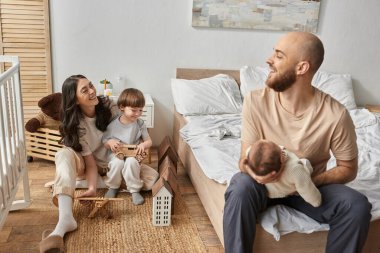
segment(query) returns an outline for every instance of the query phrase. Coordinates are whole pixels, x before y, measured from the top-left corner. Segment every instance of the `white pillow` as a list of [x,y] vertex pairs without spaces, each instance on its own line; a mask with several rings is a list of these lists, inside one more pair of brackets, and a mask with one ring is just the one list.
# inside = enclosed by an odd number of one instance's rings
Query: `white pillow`
[[331,73],[324,71],[318,71],[314,76],[312,82],[313,86],[317,88],[330,95],[342,104],[349,110],[357,107],[355,100],[354,95],[352,84],[351,75],[349,74],[341,74]]
[[261,89],[265,87],[265,82],[269,73],[269,68],[260,67],[244,66],[240,69],[240,79],[241,83],[240,88],[242,97],[244,97],[245,96],[247,92],[254,90]]
[[225,113],[240,113],[242,108],[242,101],[238,85],[234,79],[230,76],[221,74],[213,77],[197,80],[176,79],[172,79],[171,82],[172,93],[176,109],[176,111],[184,115],[222,114]]
[[[357,107],[354,96],[351,77],[349,74],[343,74],[331,73],[324,71],[318,71],[314,76],[312,81],[312,85],[333,97],[342,104],[349,110],[354,109]],[[241,93],[243,97],[248,92],[253,90],[260,89],[265,87],[265,82],[269,73],[269,68],[257,67],[245,66],[240,69],[241,89]]]

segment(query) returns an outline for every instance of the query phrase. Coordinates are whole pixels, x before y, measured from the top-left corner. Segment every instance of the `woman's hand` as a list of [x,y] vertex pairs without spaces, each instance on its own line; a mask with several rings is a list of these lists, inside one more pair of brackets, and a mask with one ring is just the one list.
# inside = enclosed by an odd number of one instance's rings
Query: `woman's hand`
[[[77,196],[78,198],[83,197],[96,197],[96,190],[94,187],[93,189],[89,189],[82,193]],[[82,200],[79,202],[83,205],[87,206],[91,204],[91,201],[87,200]]]

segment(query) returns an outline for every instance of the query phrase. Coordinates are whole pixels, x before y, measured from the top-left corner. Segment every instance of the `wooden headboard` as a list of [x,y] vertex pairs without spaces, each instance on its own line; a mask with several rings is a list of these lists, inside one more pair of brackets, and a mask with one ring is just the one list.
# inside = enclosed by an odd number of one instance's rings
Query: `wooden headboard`
[[239,85],[240,85],[240,74],[239,70],[229,70],[209,69],[195,69],[181,68],[177,68],[176,71],[176,78],[183,79],[193,80],[211,77],[216,75],[219,74],[225,74],[229,75],[234,78]]

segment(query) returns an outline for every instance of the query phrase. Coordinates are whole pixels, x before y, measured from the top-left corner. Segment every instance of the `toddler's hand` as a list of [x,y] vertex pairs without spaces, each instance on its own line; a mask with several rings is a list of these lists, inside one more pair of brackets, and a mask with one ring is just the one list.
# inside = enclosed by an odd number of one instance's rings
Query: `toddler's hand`
[[143,154],[145,150],[145,147],[143,143],[139,143],[141,144],[137,145],[136,150],[136,154]]
[[107,141],[107,143],[109,146],[112,152],[115,153],[117,152],[121,144],[120,140],[113,139],[109,139],[111,140]]

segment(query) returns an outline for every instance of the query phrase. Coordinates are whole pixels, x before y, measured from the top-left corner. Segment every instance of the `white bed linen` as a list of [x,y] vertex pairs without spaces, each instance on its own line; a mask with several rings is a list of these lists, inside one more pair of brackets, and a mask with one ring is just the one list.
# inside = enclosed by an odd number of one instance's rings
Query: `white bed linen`
[[[185,118],[189,121],[180,131],[182,138],[188,143],[192,150],[198,163],[207,177],[223,184],[228,183],[234,174],[239,170],[237,166],[240,155],[240,143],[241,115],[239,114],[225,114],[221,115],[213,115],[191,116]],[[235,133],[231,135],[221,136],[228,131]]]
[[[238,166],[238,162],[240,155],[240,140],[241,118],[241,114],[226,114],[224,115],[208,115],[185,117],[189,121],[180,131],[181,136],[190,146],[200,166],[207,177],[223,184],[228,184],[232,176],[239,171]],[[372,211],[372,220],[380,218],[380,118],[375,116],[366,109],[352,109],[350,113],[356,128],[358,148],[359,148],[359,171],[356,179],[347,185],[366,195],[373,206]],[[266,231],[272,234],[276,240],[279,240],[281,235],[296,231],[303,233],[310,233],[316,231],[329,230],[328,224],[320,224],[307,216],[291,208],[279,205],[267,209],[261,216],[260,223]],[[333,156],[328,163],[328,168],[335,166],[335,159]]]

